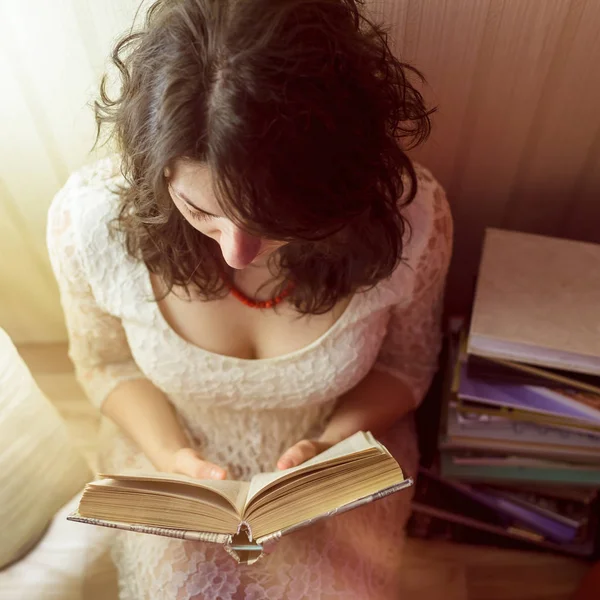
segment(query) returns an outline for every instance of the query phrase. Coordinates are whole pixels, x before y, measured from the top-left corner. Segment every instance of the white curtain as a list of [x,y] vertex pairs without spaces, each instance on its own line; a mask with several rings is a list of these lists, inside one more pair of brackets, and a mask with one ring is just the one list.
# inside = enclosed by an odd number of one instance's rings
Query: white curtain
[[114,40],[130,26],[138,1],[131,0],[0,0],[0,323],[17,342],[53,342],[65,340],[63,320],[45,248],[45,224],[47,210],[53,196],[73,170],[96,157],[98,153],[91,154],[95,133],[95,126],[90,106]]

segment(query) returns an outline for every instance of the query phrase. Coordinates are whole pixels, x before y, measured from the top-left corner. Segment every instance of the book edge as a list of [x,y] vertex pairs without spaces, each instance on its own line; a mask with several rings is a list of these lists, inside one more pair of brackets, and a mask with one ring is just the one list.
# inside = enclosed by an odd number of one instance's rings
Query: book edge
[[[537,511],[502,496],[489,488],[485,489],[475,489],[464,483],[447,479],[443,479],[424,469],[421,472],[428,477],[491,509],[497,513],[505,515],[526,527],[532,527],[544,536],[558,543],[570,543],[576,535],[580,525],[565,523],[548,515],[544,515]],[[568,531],[568,537],[564,536]]]
[[264,536],[257,538],[256,542],[263,545],[268,545],[277,542],[281,537],[305,528],[318,522],[352,510],[381,499],[395,493],[411,487],[414,483],[413,479],[409,477],[400,482],[376,492],[368,495],[312,518],[302,522]]
[[600,423],[597,424],[587,421],[565,418],[547,413],[514,409],[506,411],[502,411],[502,405],[493,405],[488,408],[485,403],[481,403],[481,407],[472,407],[464,403],[462,400],[473,401],[467,398],[459,398],[459,402],[456,403],[456,410],[462,414],[468,414],[470,413],[482,415],[496,416],[507,419],[521,421],[525,420],[539,425],[543,425],[551,427],[564,427],[578,430],[589,431],[595,433],[600,434]]
[[81,516],[76,510],[67,516],[68,521],[100,526],[129,532],[151,534],[178,539],[190,541],[200,541],[225,545],[232,540],[233,535],[210,532],[201,532],[144,525],[140,525]]
[[504,338],[497,338],[482,334],[469,333],[467,352],[476,356],[509,361],[576,372],[589,375],[600,376],[600,358],[597,354],[587,353],[566,352],[558,348],[537,346]]
[[[451,457],[448,453],[442,451],[440,459],[441,473],[443,477],[450,479],[456,479],[469,482],[481,482],[495,485],[505,482],[517,483],[529,482],[535,479],[541,484],[559,485],[572,485],[586,488],[597,487],[600,483],[600,473],[596,471],[576,471],[562,467],[544,469],[546,468],[523,466],[489,466],[457,465],[452,462]],[[576,475],[583,475],[581,478]]]
[[547,540],[541,536],[537,539],[526,532],[515,528],[503,530],[502,528],[497,527],[447,511],[431,507],[423,503],[417,502],[413,502],[413,508],[414,512],[424,514],[428,516],[471,528],[477,530],[491,533],[521,542],[525,542],[576,556],[590,556],[593,550],[593,545],[590,541],[580,546],[567,544],[557,544]]
[[[543,365],[533,365],[530,363],[513,361],[498,357],[472,353],[470,356],[489,362],[495,365],[545,380],[559,383],[564,386],[578,389],[600,395],[600,387],[560,374],[546,370],[550,367]],[[582,375],[590,375],[588,374],[582,373]]]

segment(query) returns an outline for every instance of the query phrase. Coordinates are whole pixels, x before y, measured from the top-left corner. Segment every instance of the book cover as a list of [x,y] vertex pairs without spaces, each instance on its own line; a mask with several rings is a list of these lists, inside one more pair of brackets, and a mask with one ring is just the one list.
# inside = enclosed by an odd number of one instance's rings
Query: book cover
[[589,519],[591,509],[590,505],[577,501],[564,499],[537,492],[526,492],[518,490],[487,487],[477,488],[485,492],[490,492],[514,502],[542,515],[577,528],[581,527],[587,523]]
[[461,418],[472,420],[487,420],[506,419],[524,422],[529,422],[544,426],[574,430],[582,432],[589,432],[595,434],[600,434],[600,426],[586,421],[573,420],[563,417],[537,412],[532,412],[515,408],[462,399],[458,398],[453,404]]
[[564,485],[594,488],[600,487],[600,469],[592,466],[578,465],[551,461],[524,459],[520,457],[507,456],[503,457],[484,457],[480,458],[457,456],[451,451],[442,451],[440,455],[440,473],[444,477],[461,481],[495,484],[505,483],[514,484],[522,483],[527,484],[534,482],[541,485]]
[[465,493],[462,485],[447,481],[429,472],[420,473],[415,490],[412,515],[407,526],[408,535],[425,539],[445,540],[462,543],[479,544],[526,549],[541,548],[581,556],[588,556],[594,552],[595,523],[580,528],[575,536],[569,541],[554,541],[543,534],[535,531],[494,507],[480,503],[472,494]]
[[557,544],[547,541],[541,536],[523,529],[508,527],[501,527],[478,521],[465,515],[459,515],[417,503],[413,503],[413,512],[407,524],[407,535],[415,538],[464,544],[486,546],[529,551],[534,550],[545,550],[580,557],[592,557],[595,552],[595,546],[593,534],[581,542],[570,544]]
[[597,500],[598,496],[596,489],[561,485],[542,485],[535,482],[516,482],[518,483],[504,484],[500,486],[492,486],[494,489],[525,497],[534,497],[539,499],[543,502],[565,502],[572,503],[587,513],[589,506]]
[[[427,486],[433,488],[434,498],[427,499],[427,494],[422,494],[420,489],[416,493],[416,498],[425,503],[449,510],[452,508],[447,498],[456,498],[455,509],[459,508],[461,512],[465,511],[465,501],[476,506],[482,505],[492,510],[501,521],[516,527],[524,527],[558,543],[571,543],[578,537],[581,527],[579,523],[567,523],[562,519],[538,511],[504,496],[489,488],[477,489],[467,484],[449,480],[443,480],[430,471],[422,469],[419,474],[422,487]],[[475,510],[467,510],[471,517],[475,518],[479,511]],[[490,522],[490,518],[484,518],[484,522]]]
[[560,417],[573,422],[579,421],[594,424],[600,426],[600,411],[596,407],[600,407],[600,396],[567,389],[558,390],[541,386],[498,382],[474,377],[470,374],[466,365],[461,365],[460,378],[458,393],[459,398],[475,402],[516,409],[529,412]]
[[[591,394],[596,397],[600,397],[600,377],[587,374],[567,371],[514,362],[498,358],[472,355],[467,355],[465,345],[465,361],[469,374],[477,378],[499,382],[543,386],[549,388],[576,390]],[[600,404],[594,402],[591,407],[600,410]]]
[[458,413],[455,407],[449,407],[446,434],[440,439],[440,449],[475,449],[552,458],[573,462],[580,461],[600,465],[600,437],[597,433],[540,425],[533,423],[502,418],[482,419],[477,415],[472,418],[466,418]]
[[542,535],[548,540],[558,543],[571,543],[576,539],[580,530],[580,524],[567,522],[552,515],[535,510],[523,503],[517,502],[510,498],[490,490],[476,490],[466,486],[465,494],[469,494],[483,503],[513,518],[516,523],[529,528]]
[[600,245],[579,242],[497,229],[487,229],[485,238],[477,285],[468,343],[468,353],[478,355],[489,356],[567,370],[600,375],[600,278]]

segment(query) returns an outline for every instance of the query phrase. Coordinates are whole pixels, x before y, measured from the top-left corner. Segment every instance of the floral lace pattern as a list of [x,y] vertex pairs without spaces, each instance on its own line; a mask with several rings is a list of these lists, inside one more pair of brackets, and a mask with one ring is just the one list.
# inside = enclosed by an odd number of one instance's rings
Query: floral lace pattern
[[[443,190],[425,169],[418,167],[419,189],[414,202],[404,210],[411,232],[405,248],[406,259],[390,278],[369,291],[355,295],[343,315],[324,336],[306,348],[277,358],[251,361],[213,354],[184,341],[171,330],[154,301],[146,265],[128,258],[118,237],[109,235],[108,225],[117,213],[116,184],[122,182],[110,158],[75,173],[56,197],[49,213],[48,244],[51,261],[59,286],[70,339],[70,353],[79,379],[91,401],[99,406],[119,381],[147,377],[169,397],[192,441],[207,459],[225,465],[233,477],[246,479],[261,471],[272,470],[280,453],[301,438],[318,435],[325,425],[338,397],[358,383],[372,368],[384,370],[405,381],[413,391],[415,406],[420,402],[436,368],[440,340],[439,321],[445,278],[451,251],[452,221]],[[273,552],[253,566],[238,566],[220,546],[122,532],[116,533],[113,555],[119,570],[121,600],[259,600],[272,599],[303,600],[392,599],[397,597],[399,562],[402,554],[403,528],[409,514],[410,492],[403,492],[280,539]],[[114,472],[127,468],[153,470],[151,463],[111,422],[103,422],[101,469]],[[408,474],[414,474],[418,460],[412,419],[408,416],[382,439]]]

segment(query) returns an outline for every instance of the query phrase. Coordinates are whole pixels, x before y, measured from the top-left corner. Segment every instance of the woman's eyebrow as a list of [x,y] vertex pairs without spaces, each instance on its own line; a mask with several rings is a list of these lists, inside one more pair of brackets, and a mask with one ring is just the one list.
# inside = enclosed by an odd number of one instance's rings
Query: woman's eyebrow
[[215,218],[220,218],[216,215],[198,207],[192,202],[182,193],[174,188],[170,184],[169,186],[170,188],[178,197],[197,211],[204,214],[204,215],[209,216]]

